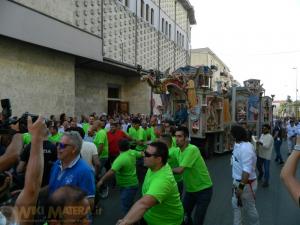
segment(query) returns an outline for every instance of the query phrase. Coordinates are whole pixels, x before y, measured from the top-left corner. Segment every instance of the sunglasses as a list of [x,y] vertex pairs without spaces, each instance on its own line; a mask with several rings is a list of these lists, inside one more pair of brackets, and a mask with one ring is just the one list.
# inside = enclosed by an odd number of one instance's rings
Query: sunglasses
[[155,153],[152,154],[146,151],[144,153],[144,156],[148,158],[149,157],[156,156],[154,157],[160,156]]
[[59,142],[58,145],[59,149],[64,149],[69,146],[72,146],[70,144],[66,144]]

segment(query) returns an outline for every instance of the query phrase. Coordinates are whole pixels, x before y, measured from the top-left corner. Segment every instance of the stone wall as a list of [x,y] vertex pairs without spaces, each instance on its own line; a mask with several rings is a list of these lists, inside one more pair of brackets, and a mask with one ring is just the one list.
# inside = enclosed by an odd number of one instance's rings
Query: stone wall
[[66,0],[12,0],[14,1],[21,4],[50,16],[60,20],[67,23],[72,24],[74,23],[73,17],[74,7],[74,1]]
[[165,0],[161,1],[161,8],[174,22],[175,20],[175,0]]
[[127,64],[134,65],[135,63],[135,16],[128,8],[117,3],[113,0],[105,0],[104,9],[104,16],[103,39],[104,47],[103,52],[104,56]]
[[138,64],[142,65],[144,69],[158,69],[158,32],[152,27],[141,19],[138,19],[139,23],[138,28],[138,34],[137,55],[137,64]]
[[187,33],[188,32],[187,29],[187,20],[188,20],[187,16],[187,12],[184,8],[180,3],[177,3],[176,6],[176,22],[181,29]]
[[76,110],[76,115],[87,114],[94,112],[98,113],[105,112],[107,113],[108,101],[108,85],[116,85],[120,86],[120,101],[129,101],[129,109],[130,113],[135,113],[139,112],[148,114],[150,111],[150,89],[146,82],[141,82],[139,77],[127,77],[122,75],[114,74],[110,74],[95,70],[91,69],[84,69],[76,69]]
[[102,11],[101,10],[102,0],[74,0],[70,1],[70,2],[74,2],[74,9],[72,12],[74,11],[74,19],[73,23],[78,27],[86,31],[98,36],[102,37],[101,30]]
[[127,77],[126,80],[126,84],[127,84],[124,88],[125,101],[129,101],[129,107],[130,113],[138,113],[150,114],[150,88],[147,83],[148,82],[141,82],[139,77]]
[[32,113],[41,114],[48,116],[51,114],[58,114],[65,111],[68,115],[73,115],[75,106],[75,90],[74,67],[74,57],[51,50],[0,36],[0,75],[1,79],[0,86],[0,98],[10,98],[11,100],[13,115],[19,116],[23,113],[27,111]]

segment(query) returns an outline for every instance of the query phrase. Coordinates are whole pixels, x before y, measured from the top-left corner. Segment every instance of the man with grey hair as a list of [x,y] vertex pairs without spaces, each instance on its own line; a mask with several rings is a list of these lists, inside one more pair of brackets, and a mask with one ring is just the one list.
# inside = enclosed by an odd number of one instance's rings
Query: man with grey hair
[[66,185],[71,185],[79,188],[86,192],[88,198],[92,209],[94,204],[95,190],[95,176],[93,171],[88,164],[84,160],[80,158],[80,151],[82,144],[82,139],[79,133],[75,131],[71,131],[69,132],[65,132],[61,140],[58,144],[57,153],[57,157],[58,159],[53,166],[51,170],[49,185],[49,196],[53,193],[59,188]]

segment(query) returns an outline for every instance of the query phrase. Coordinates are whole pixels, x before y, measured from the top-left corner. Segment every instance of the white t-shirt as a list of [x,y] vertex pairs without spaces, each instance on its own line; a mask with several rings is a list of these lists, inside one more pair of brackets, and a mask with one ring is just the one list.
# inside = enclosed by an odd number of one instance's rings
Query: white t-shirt
[[81,151],[80,153],[82,158],[83,159],[90,165],[93,170],[94,170],[94,165],[93,167],[92,159],[93,155],[98,155],[97,148],[95,144],[90,142],[84,141],[83,140]]
[[256,156],[253,145],[249,142],[242,142],[240,143],[235,143],[234,148],[232,155],[231,161],[232,165],[232,175],[233,179],[237,180],[241,180],[242,178],[242,173],[243,171],[249,173],[249,180],[257,179],[256,178],[256,171],[255,173],[257,157]]
[[259,141],[263,143],[263,145],[259,145],[258,148],[258,156],[265,159],[269,160],[271,159],[273,146],[274,140],[271,134],[267,133],[269,134],[262,134],[259,140]]

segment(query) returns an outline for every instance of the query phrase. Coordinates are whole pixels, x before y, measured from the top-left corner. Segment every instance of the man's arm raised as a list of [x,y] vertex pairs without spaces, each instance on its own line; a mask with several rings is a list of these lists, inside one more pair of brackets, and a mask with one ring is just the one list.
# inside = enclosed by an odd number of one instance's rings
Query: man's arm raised
[[40,189],[41,186],[44,167],[43,142],[43,141],[47,134],[47,129],[43,118],[40,116],[35,123],[32,123],[31,117],[28,117],[28,128],[29,132],[32,136],[30,156],[27,166],[25,177],[25,182],[24,187],[16,201],[15,208],[17,209],[18,217],[20,224],[33,224],[34,213]]

